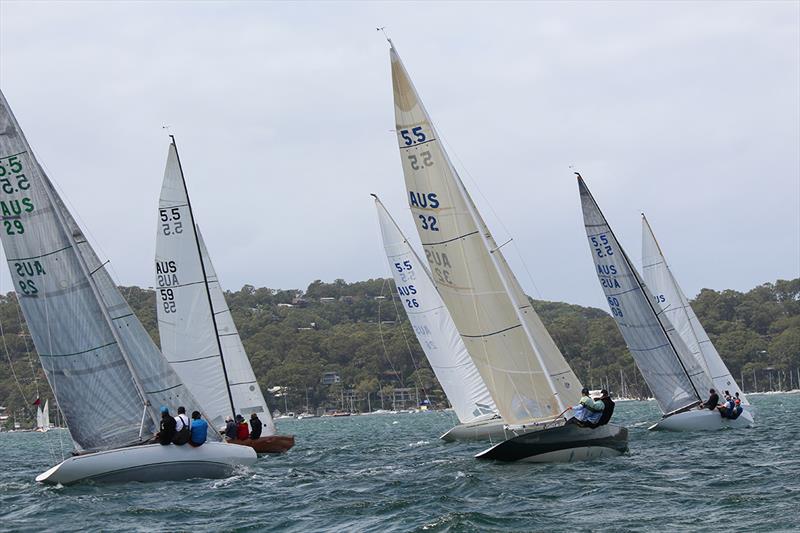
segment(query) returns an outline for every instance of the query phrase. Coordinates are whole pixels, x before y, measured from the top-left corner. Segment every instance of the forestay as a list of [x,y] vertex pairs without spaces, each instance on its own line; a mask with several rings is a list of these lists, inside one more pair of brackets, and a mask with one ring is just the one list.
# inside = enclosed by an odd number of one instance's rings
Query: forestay
[[732,394],[739,393],[743,403],[750,405],[711,341],[670,269],[648,222],[643,213],[642,218],[642,260],[644,280],[653,293],[656,304],[673,325],[688,348],[711,379],[716,390],[721,394],[727,390]]
[[400,299],[414,331],[438,380],[460,421],[465,423],[496,412],[495,404],[475,365],[472,361],[449,313],[437,291],[428,271],[388,212],[376,195],[375,199],[384,247]]
[[235,413],[227,386],[220,345],[217,336],[192,215],[175,144],[170,143],[159,203],[155,263],[157,290],[157,314],[162,353],[192,393],[200,399],[204,416],[217,428],[223,425],[225,417]]
[[435,285],[447,307],[469,353],[491,394],[502,417],[510,424],[520,424],[557,415],[566,407],[578,401],[580,384],[533,309],[487,228],[443,149],[435,129],[393,45],[390,50],[397,134],[410,207],[428,260]]
[[272,418],[246,353],[216,273],[207,250],[200,228],[196,226],[202,258],[204,262],[207,281],[211,297],[212,308],[215,315],[218,335],[227,371],[228,385],[230,389],[236,411],[247,418],[253,412],[257,413],[263,424],[262,435],[267,436],[275,435],[276,431]]
[[[140,442],[140,430],[146,435],[154,430],[158,405],[190,398],[124,300],[37,161],[4,97],[0,91],[0,189],[3,223],[0,235],[23,313],[46,375],[77,448],[85,451],[104,450]],[[145,409],[145,397],[155,405]]]
[[667,414],[696,403],[699,399],[699,391],[708,389],[709,382],[703,370],[692,356],[673,327],[665,317],[656,313],[653,296],[642,281],[616,239],[607,222],[580,176],[578,182],[586,232],[597,275],[613,316],[639,369],[663,412]]

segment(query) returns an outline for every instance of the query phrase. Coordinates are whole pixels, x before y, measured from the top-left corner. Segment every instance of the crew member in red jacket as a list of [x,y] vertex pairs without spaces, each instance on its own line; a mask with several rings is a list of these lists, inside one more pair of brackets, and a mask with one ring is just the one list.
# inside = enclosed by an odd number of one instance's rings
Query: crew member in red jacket
[[247,440],[249,437],[249,427],[244,417],[240,414],[236,414],[237,430],[237,440]]

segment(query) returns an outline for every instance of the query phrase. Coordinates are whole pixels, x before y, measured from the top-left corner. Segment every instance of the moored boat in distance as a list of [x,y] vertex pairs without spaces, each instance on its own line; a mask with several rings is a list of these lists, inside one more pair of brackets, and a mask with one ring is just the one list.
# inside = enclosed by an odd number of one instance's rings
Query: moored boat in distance
[[580,460],[621,454],[627,449],[627,428],[612,424],[578,432],[562,417],[571,405],[578,404],[581,385],[537,315],[454,168],[393,44],[389,40],[397,137],[409,205],[428,261],[433,281],[473,362],[505,423],[503,441],[475,457],[505,461],[531,460],[548,461]]

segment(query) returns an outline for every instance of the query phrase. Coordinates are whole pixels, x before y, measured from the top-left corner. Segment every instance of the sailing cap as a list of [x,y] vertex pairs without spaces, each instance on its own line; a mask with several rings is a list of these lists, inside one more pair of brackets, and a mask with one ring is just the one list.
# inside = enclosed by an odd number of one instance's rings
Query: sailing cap
[[581,391],[582,394],[589,394],[589,389],[587,387],[583,387]]
[[161,406],[160,408],[160,412],[163,413],[167,413],[169,412],[167,407],[165,406]]

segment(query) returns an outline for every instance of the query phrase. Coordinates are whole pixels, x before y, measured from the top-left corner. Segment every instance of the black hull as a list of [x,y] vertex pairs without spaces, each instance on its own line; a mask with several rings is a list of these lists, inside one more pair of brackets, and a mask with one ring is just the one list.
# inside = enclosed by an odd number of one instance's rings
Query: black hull
[[532,431],[506,440],[478,454],[476,458],[502,461],[569,462],[623,454],[628,448],[628,432],[626,428],[613,424],[592,428],[580,427],[574,424],[569,424],[559,427]]

